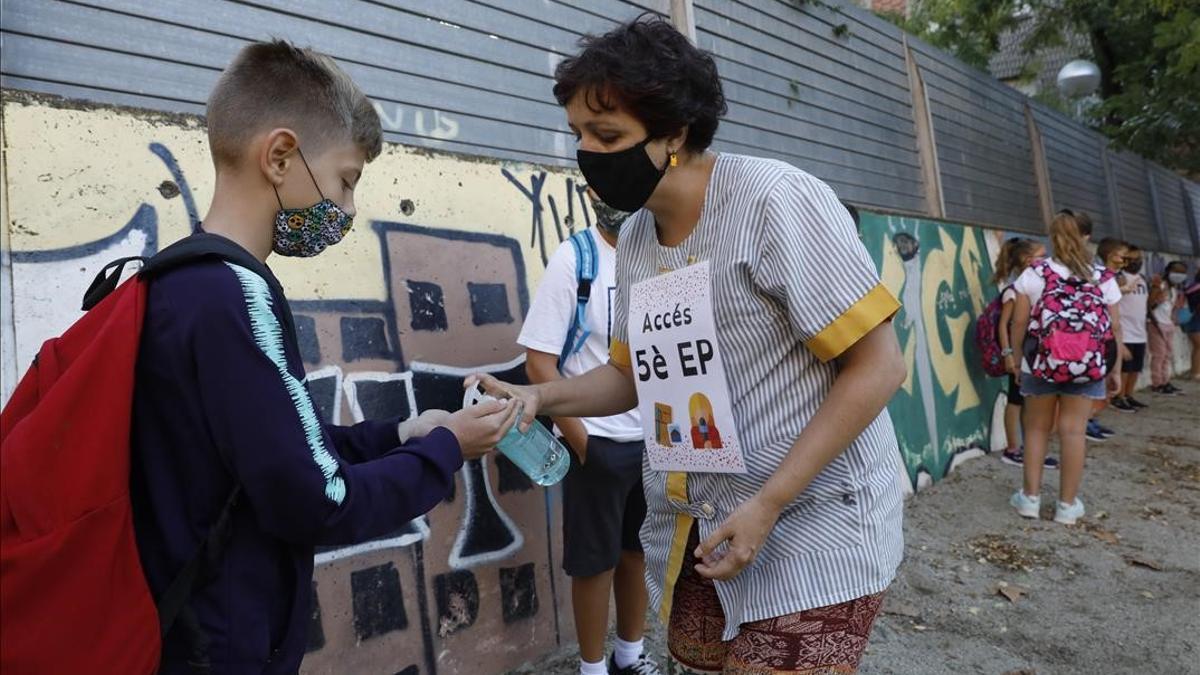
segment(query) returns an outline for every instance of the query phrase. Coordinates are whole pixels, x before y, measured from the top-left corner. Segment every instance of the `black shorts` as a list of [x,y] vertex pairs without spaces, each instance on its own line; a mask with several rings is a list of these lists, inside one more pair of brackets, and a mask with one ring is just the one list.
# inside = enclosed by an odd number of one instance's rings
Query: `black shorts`
[[1143,371],[1145,362],[1146,347],[1146,343],[1133,344],[1127,343],[1126,346],[1131,354],[1131,359],[1122,363],[1121,371],[1125,373],[1139,373]]
[[1008,376],[1007,401],[1009,405],[1022,406],[1024,402],[1024,397],[1021,393],[1019,384],[1011,372]]
[[589,437],[586,461],[582,466],[572,452],[572,465],[563,482],[563,569],[570,577],[589,577],[616,568],[622,551],[642,552],[639,533],[646,514],[642,477],[642,463],[645,447],[643,441],[619,442],[593,436]]

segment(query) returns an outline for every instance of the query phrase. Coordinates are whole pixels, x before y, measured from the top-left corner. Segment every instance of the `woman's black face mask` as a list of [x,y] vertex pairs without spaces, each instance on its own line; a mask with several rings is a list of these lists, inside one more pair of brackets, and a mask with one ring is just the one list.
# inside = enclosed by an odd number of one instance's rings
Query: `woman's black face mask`
[[633,212],[643,207],[653,193],[666,171],[666,167],[659,169],[650,159],[645,150],[651,139],[647,139],[624,150],[613,152],[598,152],[577,150],[578,165],[589,185],[605,204],[620,211]]

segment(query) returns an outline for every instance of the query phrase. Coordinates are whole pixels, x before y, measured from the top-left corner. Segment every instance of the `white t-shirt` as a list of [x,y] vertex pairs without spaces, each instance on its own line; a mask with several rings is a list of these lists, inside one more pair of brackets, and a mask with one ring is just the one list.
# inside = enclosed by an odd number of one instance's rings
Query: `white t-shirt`
[[[517,342],[527,348],[557,356],[561,353],[577,304],[576,253],[570,241],[564,241],[550,259]],[[616,249],[606,242],[595,226],[591,230],[598,254],[598,276],[593,283],[584,318],[591,333],[580,351],[568,357],[563,366],[563,376],[570,377],[581,375],[608,362],[610,344],[613,333],[613,308],[616,292],[615,272]],[[621,442],[641,440],[643,435],[638,413],[636,409],[627,413],[607,418],[581,418],[588,434]]]
[[[1045,288],[1045,282],[1033,266],[1025,270],[1017,280],[1014,286],[1017,292],[1027,296],[1031,303],[1031,315]],[[1113,277],[1099,286],[1101,290],[1105,304],[1110,306],[1120,302],[1122,295],[1117,280]],[[1063,277],[1072,276],[1071,270],[1054,259],[1048,259],[1049,265],[1054,272]],[[1102,268],[1092,267],[1093,280],[1099,280]],[[1031,372],[1025,358],[1021,358],[1022,372],[1027,373]],[[1014,346],[1014,350],[1019,350],[1019,346]]]
[[1124,292],[1119,303],[1120,321],[1124,342],[1130,344],[1143,344],[1147,342],[1147,326],[1146,319],[1147,315],[1148,285],[1144,277],[1139,274],[1122,273],[1121,277],[1123,285],[1133,287],[1128,292]]
[[1174,325],[1173,312],[1178,296],[1178,292],[1174,286],[1168,286],[1167,293],[1164,300],[1153,308],[1152,313],[1153,320],[1157,323],[1165,325]]

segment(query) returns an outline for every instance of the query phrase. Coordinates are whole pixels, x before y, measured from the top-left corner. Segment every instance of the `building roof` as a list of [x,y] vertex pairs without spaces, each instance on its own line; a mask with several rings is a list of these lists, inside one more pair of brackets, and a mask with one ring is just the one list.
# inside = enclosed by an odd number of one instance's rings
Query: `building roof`
[[1031,85],[1032,93],[1054,89],[1057,75],[1061,67],[1071,60],[1091,57],[1090,45],[1084,36],[1072,32],[1068,34],[1065,44],[1042,49],[1033,54],[1026,53],[1024,43],[1032,34],[1036,23],[1033,16],[1025,16],[1014,29],[1001,35],[999,48],[989,61],[989,70],[993,76],[1010,84],[1025,75],[1028,66],[1035,65],[1038,71]]

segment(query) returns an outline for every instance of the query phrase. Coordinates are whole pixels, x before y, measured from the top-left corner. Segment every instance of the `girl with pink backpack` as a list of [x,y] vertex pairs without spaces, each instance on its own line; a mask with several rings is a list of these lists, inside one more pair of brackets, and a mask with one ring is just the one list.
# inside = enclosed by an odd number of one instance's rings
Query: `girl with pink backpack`
[[1054,520],[1064,524],[1073,524],[1086,512],[1078,496],[1086,451],[1085,428],[1095,400],[1105,399],[1106,343],[1122,341],[1116,306],[1122,295],[1113,273],[1094,267],[1075,214],[1065,210],[1058,213],[1048,228],[1054,256],[1038,262],[1023,272],[1013,286],[1017,292],[1011,329],[1011,345],[1021,345],[1021,392],[1025,399],[1023,421],[1025,440],[1024,485],[1009,502],[1025,518],[1039,518],[1043,462],[1057,411],[1061,450],[1059,498]]

